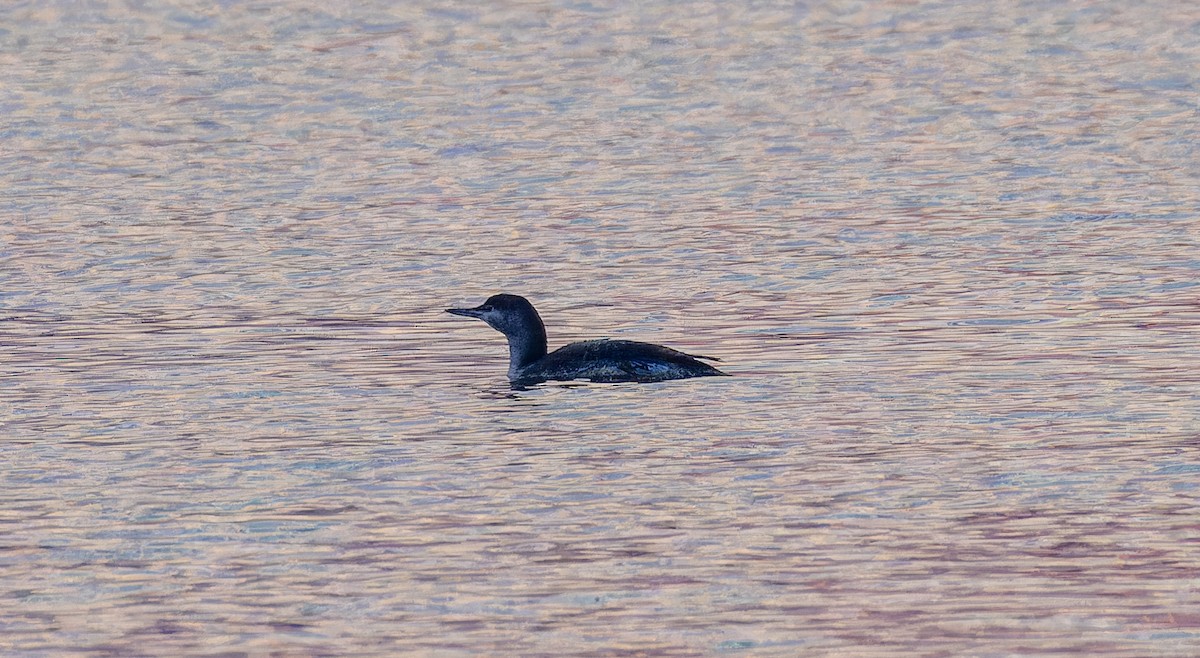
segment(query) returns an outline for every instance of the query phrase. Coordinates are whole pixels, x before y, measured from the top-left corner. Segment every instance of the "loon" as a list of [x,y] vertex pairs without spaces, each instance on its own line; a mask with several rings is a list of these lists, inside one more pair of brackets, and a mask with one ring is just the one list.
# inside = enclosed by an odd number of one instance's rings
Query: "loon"
[[547,335],[541,318],[531,303],[523,297],[510,294],[498,294],[490,297],[481,305],[473,308],[454,308],[445,310],[450,314],[481,319],[506,336],[509,345],[510,359],[508,378],[513,385],[537,384],[544,381],[585,379],[594,382],[651,382],[705,376],[727,376],[727,374],[696,359],[720,360],[710,357],[689,355],[663,346],[641,342],[605,339],[572,343],[547,354]]

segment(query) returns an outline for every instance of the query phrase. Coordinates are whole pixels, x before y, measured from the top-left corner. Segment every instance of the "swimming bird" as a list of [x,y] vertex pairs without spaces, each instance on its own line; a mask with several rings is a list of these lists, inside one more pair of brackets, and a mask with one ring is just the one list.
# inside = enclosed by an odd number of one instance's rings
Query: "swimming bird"
[[663,346],[636,341],[604,339],[572,343],[547,354],[547,337],[543,322],[531,303],[520,295],[498,294],[490,297],[481,305],[473,308],[452,308],[445,311],[452,314],[480,319],[506,336],[509,346],[510,360],[508,374],[510,382],[517,385],[533,384],[551,380],[568,380],[585,379],[594,382],[650,382],[704,376],[728,376],[719,370],[696,359],[719,360],[711,357],[686,354]]

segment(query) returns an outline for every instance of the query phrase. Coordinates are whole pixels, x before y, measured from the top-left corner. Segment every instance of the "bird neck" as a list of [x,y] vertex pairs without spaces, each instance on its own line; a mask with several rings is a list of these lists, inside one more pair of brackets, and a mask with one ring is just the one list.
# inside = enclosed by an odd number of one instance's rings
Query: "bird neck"
[[509,376],[514,377],[523,369],[543,358],[547,353],[547,339],[544,327],[539,320],[536,324],[519,333],[510,334],[506,336],[509,344],[510,357]]

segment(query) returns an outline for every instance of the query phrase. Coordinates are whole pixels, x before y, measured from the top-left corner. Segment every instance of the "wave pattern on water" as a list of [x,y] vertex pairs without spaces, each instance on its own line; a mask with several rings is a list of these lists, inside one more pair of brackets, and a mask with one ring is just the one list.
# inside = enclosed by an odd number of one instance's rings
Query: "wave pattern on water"
[[[0,215],[0,546],[0,654],[306,655],[995,655],[1194,656],[1200,654],[1197,523],[1200,411],[1200,163],[1196,117],[1200,10],[1180,3],[652,3],[643,5],[382,3],[319,7],[286,1],[195,6],[11,3],[0,9]],[[643,385],[553,384],[513,391],[501,335],[442,312],[504,290],[529,296],[546,318],[552,345],[601,336],[646,340],[717,357],[734,377]]]

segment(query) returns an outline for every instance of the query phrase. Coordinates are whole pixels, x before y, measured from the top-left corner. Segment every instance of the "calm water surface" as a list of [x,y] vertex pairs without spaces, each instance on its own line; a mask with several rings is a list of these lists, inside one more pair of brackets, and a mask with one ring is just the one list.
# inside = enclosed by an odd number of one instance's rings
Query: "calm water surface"
[[[0,13],[0,650],[5,655],[302,655],[1197,656],[1200,645],[1200,6],[1176,2],[1030,2],[653,3],[642,8],[604,3],[354,3],[6,3]],[[501,290],[530,296],[548,322],[552,345],[601,336],[641,339],[720,357],[733,377],[641,385],[552,385],[510,390],[503,337],[481,324],[442,313]]]

